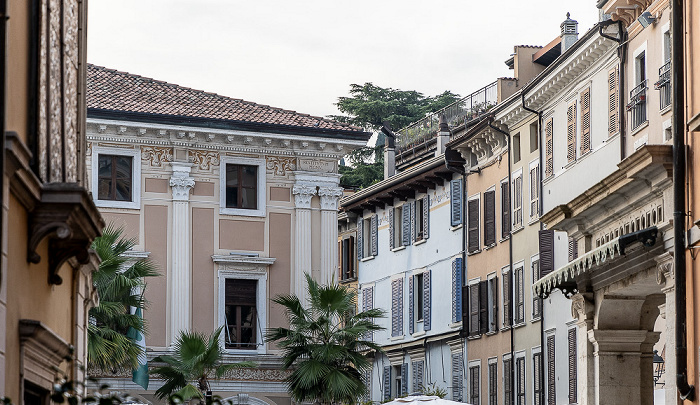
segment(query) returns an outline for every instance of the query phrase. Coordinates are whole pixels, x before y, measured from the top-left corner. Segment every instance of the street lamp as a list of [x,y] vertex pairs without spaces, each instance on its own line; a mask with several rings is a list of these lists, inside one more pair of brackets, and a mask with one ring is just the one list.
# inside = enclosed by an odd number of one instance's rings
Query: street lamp
[[659,385],[663,386],[665,383],[663,382],[659,383],[661,376],[665,371],[665,363],[662,357],[658,355],[658,351],[654,349],[653,354],[653,358],[654,372],[653,377],[655,385]]

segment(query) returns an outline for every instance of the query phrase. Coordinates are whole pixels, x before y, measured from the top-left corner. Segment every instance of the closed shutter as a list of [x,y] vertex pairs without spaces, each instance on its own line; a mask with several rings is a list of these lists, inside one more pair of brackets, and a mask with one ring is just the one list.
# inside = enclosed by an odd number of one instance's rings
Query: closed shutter
[[371,368],[362,372],[362,381],[366,389],[362,397],[363,402],[366,402],[370,400],[371,396],[371,378],[372,370]]
[[489,394],[488,405],[497,405],[498,402],[497,397],[498,390],[497,363],[488,363],[488,380],[489,388],[488,386]]
[[407,203],[402,206],[402,242],[403,246],[407,246],[411,244],[411,204]]
[[385,366],[383,372],[383,397],[384,401],[386,401],[391,399],[391,369],[389,366]]
[[469,336],[475,336],[479,334],[479,284],[477,283],[469,286],[469,315],[470,313],[469,322]]
[[423,300],[424,304],[423,311],[424,331],[431,331],[431,270],[427,270],[427,271],[423,273]]
[[539,214],[539,189],[540,177],[539,166],[535,166],[530,169],[530,217],[537,217]]
[[578,258],[578,242],[573,237],[569,237],[568,240],[568,261],[570,262]]
[[504,382],[503,387],[504,385],[504,405],[512,405],[513,401],[512,378],[512,359],[504,359],[503,364],[504,372],[503,378]]
[[543,405],[542,390],[542,354],[538,352],[538,353],[533,354],[533,377],[534,405]]
[[522,210],[522,205],[523,201],[522,194],[522,172],[513,180],[513,198],[514,196],[513,205],[513,223],[514,227],[522,226],[522,221],[523,217]]
[[591,139],[590,128],[591,124],[590,103],[590,88],[586,88],[581,94],[581,102],[580,106],[581,110],[581,143],[580,147],[581,151],[581,155],[583,155],[591,150]]
[[[363,289],[362,304],[363,308],[361,309],[364,311],[368,311],[374,307],[373,294],[374,287],[368,287]],[[373,331],[368,331],[364,338],[365,340],[372,341],[373,339]]]
[[499,307],[498,294],[498,280],[495,276],[494,278],[490,279],[490,284],[491,306],[491,316],[489,320],[489,331],[498,331],[498,312]]
[[423,382],[424,364],[424,360],[419,360],[421,361],[416,361],[412,362],[412,390],[411,388],[412,393],[417,393],[423,391]]
[[452,354],[451,362],[452,364],[452,400],[454,401],[463,402],[463,378],[464,380],[463,371],[463,357],[461,353],[457,354]]
[[539,247],[540,269],[540,277],[543,277],[550,273],[554,270],[553,254],[554,246],[554,230],[541,230],[539,233]]
[[404,362],[401,366],[401,396],[406,396],[408,393],[408,364]]
[[470,253],[475,252],[479,250],[479,199],[473,199],[468,201],[468,246],[468,250]]
[[377,256],[378,252],[378,217],[376,214],[371,217],[371,251],[372,249],[371,256]]
[[[532,315],[533,319],[537,319],[541,317],[542,307],[542,300],[533,292],[532,296],[533,298],[533,304]],[[534,260],[531,265],[532,267],[532,276],[534,281],[538,281],[540,277],[539,270],[539,260]]]
[[398,336],[402,335],[403,331],[403,290],[403,279],[397,279],[392,281],[392,336]]
[[470,301],[470,293],[471,285],[465,285],[462,289],[462,333],[463,335],[466,330],[468,336],[469,334],[471,322],[471,315],[470,308],[471,310]]
[[521,357],[516,359],[517,383],[517,405],[526,405],[525,396],[526,379],[525,374],[525,358]]
[[555,378],[555,335],[551,335],[547,337],[547,401],[548,405],[556,405],[556,392],[555,387],[556,383]]
[[569,403],[573,404],[577,402],[577,354],[576,329],[568,329],[568,361],[569,383]]
[[484,242],[485,246],[489,246],[495,244],[496,240],[495,208],[495,191],[490,191],[485,193],[484,194],[484,236],[485,240]]
[[363,241],[364,236],[363,229],[363,219],[362,217],[358,217],[357,228],[357,256],[358,260],[361,260],[364,256],[363,247],[364,239]]
[[470,404],[476,405],[480,404],[480,366],[473,366],[469,368],[469,400]]
[[414,276],[410,274],[409,279],[409,333],[412,334],[414,333],[415,329],[414,330],[415,325],[414,302]]
[[461,321],[462,313],[462,284],[463,286],[462,277],[462,258],[454,258],[452,264],[452,288],[453,292],[452,297],[452,321],[455,323]]
[[502,202],[501,207],[502,221],[501,219],[502,230],[502,234],[501,238],[505,239],[509,237],[511,229],[511,224],[510,213],[511,209],[510,204],[510,188],[508,182],[502,182],[501,185],[501,198]]
[[451,193],[451,226],[457,226],[463,222],[463,200],[462,179],[454,180],[450,181]]
[[567,162],[572,162],[576,160],[576,140],[577,135],[576,130],[576,100],[567,106]]
[[619,125],[618,121],[619,121],[618,113],[619,109],[619,95],[618,90],[619,86],[618,79],[618,67],[611,69],[608,73],[608,135],[611,136],[615,135],[618,131]]
[[516,314],[515,323],[518,324],[524,322],[524,279],[523,275],[524,271],[523,267],[515,268],[515,316]]
[[394,249],[395,247],[395,230],[396,232],[394,225],[394,208],[388,208],[389,216],[389,233],[390,245],[389,243],[390,249]]
[[485,333],[489,331],[489,326],[488,311],[489,307],[488,302],[488,280],[479,282],[479,333]]
[[416,210],[417,206],[416,201],[407,204],[411,207],[411,218],[410,222],[411,226],[410,225],[411,231],[411,243],[413,243],[418,240],[417,236],[416,218],[418,214]]
[[504,310],[503,319],[503,327],[507,327],[511,326],[512,304],[511,300],[512,298],[512,293],[511,282],[512,278],[510,270],[509,272],[503,274],[503,293],[502,291],[503,299],[503,306]]
[[550,118],[545,125],[545,177],[550,177],[553,173],[553,118]]
[[423,239],[429,239],[430,213],[430,200],[429,196],[425,196],[423,199]]

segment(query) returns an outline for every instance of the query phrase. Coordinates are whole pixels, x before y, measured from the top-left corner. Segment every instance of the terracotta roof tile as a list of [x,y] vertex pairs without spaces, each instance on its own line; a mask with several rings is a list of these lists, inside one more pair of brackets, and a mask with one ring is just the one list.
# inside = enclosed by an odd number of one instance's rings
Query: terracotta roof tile
[[298,127],[316,128],[324,130],[354,131],[363,132],[362,128],[324,118],[259,104],[177,85],[103,67],[88,64],[87,85],[87,107],[92,109],[151,114],[155,114],[247,122]]

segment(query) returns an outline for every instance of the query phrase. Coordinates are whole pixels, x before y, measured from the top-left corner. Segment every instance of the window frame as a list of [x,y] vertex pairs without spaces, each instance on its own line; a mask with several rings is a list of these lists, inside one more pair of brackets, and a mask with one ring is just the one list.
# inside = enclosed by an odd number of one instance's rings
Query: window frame
[[263,334],[263,325],[267,325],[267,321],[266,317],[267,311],[266,305],[267,299],[267,273],[240,269],[242,270],[218,270],[218,325],[225,325],[225,285],[227,279],[244,279],[257,281],[256,302],[257,323],[256,334],[256,340],[257,348],[252,350],[246,349],[227,349],[225,346],[225,337],[223,333],[220,337],[220,342],[225,353],[234,354],[266,354],[266,345]]
[[[225,156],[220,158],[220,166],[219,173],[220,177],[219,192],[219,201],[220,207],[219,214],[224,215],[249,216],[261,217],[265,217],[267,203],[266,180],[266,168],[264,159],[241,157]],[[256,192],[257,202],[257,209],[233,208],[226,207],[226,169],[228,164],[241,165],[257,166],[257,188]]]
[[[532,382],[532,405],[544,405],[545,399],[544,391],[545,383],[544,360],[540,345],[532,348],[531,353],[531,358]],[[538,356],[541,363],[539,365],[541,373],[539,377],[540,384],[539,391],[534,383],[538,380],[535,377],[536,360]],[[542,394],[542,401],[537,401],[538,394]]]
[[[511,208],[511,232],[516,231],[524,227],[523,190],[523,169],[519,168],[512,173],[511,178],[511,193],[510,198]],[[519,199],[515,189],[518,182],[520,178],[520,192]],[[518,209],[520,213],[520,221],[516,223],[516,216],[515,214]],[[515,204],[519,202],[519,206]]]
[[[468,362],[467,369],[467,377],[468,393],[469,403],[475,405],[481,405],[481,382],[482,378],[481,367],[481,360],[472,360]],[[476,381],[477,391],[475,394],[473,391],[472,376],[472,372],[473,368],[477,370]],[[476,401],[473,399],[476,398]]]
[[[527,405],[527,374],[527,357],[525,352],[519,352],[515,354],[515,361],[513,364],[515,368],[515,405]],[[522,385],[519,383],[521,382],[519,373],[520,371],[519,367],[519,363],[522,359],[522,376],[524,381]]]
[[[541,320],[543,309],[543,300],[536,295],[537,294],[532,293],[532,300],[531,321],[537,321]],[[532,279],[531,285],[534,285],[540,278],[535,279],[534,264],[537,263],[537,272],[541,279],[541,272],[539,254],[531,256],[530,263],[530,272]],[[536,317],[534,313],[535,307],[537,305],[539,305],[539,316]],[[536,304],[537,301],[540,304]]]
[[[513,310],[512,317],[513,325],[516,326],[523,325],[526,320],[526,316],[525,293],[526,289],[525,285],[524,260],[513,264],[513,277],[511,278],[513,291]],[[522,304],[522,319],[518,318],[519,308]],[[520,296],[518,287],[522,283],[522,296]]]
[[[487,360],[487,405],[494,405],[498,405],[498,386],[497,382],[492,388],[491,381],[491,366],[495,365],[496,376],[495,377],[496,383],[498,380],[498,357],[492,357]],[[491,402],[492,390],[495,395],[495,403],[493,404]]]
[[[92,150],[91,173],[91,178],[92,194],[94,202],[97,207],[107,208],[141,209],[141,154],[140,149],[126,149],[110,147],[93,146]],[[98,187],[99,181],[99,155],[127,156],[132,158],[132,195],[131,201],[127,201],[105,200],[99,199]]]

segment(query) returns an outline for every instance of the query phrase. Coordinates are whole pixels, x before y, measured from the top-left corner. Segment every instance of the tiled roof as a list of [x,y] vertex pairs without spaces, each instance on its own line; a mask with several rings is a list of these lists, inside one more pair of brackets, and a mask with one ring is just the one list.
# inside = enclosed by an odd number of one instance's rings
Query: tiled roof
[[187,117],[269,125],[278,125],[286,127],[306,128],[329,131],[347,131],[363,133],[363,129],[358,127],[323,118],[227,97],[216,94],[188,88],[124,72],[88,64],[87,85],[87,109],[168,116]]

